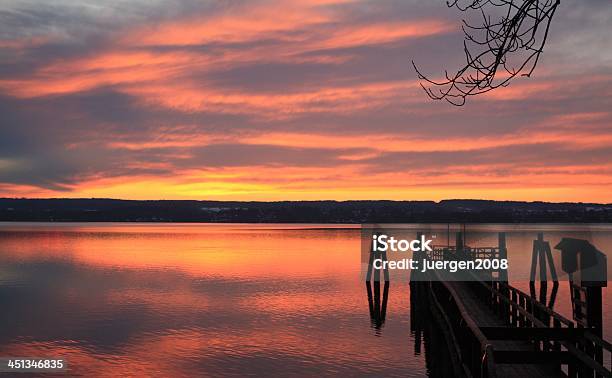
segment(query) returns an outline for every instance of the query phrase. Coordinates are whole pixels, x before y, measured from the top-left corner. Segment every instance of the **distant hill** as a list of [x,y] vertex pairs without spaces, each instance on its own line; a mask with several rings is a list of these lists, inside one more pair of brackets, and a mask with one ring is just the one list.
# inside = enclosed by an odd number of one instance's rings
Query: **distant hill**
[[412,201],[296,201],[262,202],[172,200],[146,201],[105,199],[18,199],[0,198],[0,221],[92,221],[99,222],[114,221],[137,222],[224,222],[267,223],[393,223],[407,222],[435,223],[458,222],[522,222],[526,223],[549,222],[612,222],[612,204],[528,202],[475,200]]

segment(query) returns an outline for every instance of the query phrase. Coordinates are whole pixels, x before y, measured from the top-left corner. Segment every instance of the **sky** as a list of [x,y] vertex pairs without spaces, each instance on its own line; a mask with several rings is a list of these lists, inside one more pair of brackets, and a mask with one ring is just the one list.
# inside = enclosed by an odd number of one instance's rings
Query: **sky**
[[0,1],[0,197],[95,197],[137,199],[297,200],[350,199],[438,200],[451,198],[612,203],[612,40],[610,34],[612,11],[608,0],[563,0],[553,21],[547,45],[533,76],[514,80],[510,86],[470,99],[462,108],[429,99],[421,89],[411,61],[432,78],[457,68],[464,62],[461,25],[462,12],[447,8],[445,1],[289,0],[163,1],[126,0],[94,1],[87,0],[17,1]]

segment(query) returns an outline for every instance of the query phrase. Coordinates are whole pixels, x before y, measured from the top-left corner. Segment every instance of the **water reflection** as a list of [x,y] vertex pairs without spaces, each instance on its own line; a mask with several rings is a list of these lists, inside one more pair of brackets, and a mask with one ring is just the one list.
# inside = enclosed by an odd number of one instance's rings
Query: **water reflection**
[[[410,331],[414,341],[414,356],[421,356],[423,346],[425,350],[426,372],[429,377],[450,377],[461,376],[451,362],[454,358],[449,351],[446,337],[440,330],[430,309],[427,291],[428,282],[420,281],[414,281],[409,283],[410,307]],[[380,337],[385,323],[389,293],[390,281],[384,281],[381,301],[381,281],[365,282],[370,316],[371,326],[375,331],[375,335]]]
[[371,324],[371,325],[376,331],[376,335],[380,336],[382,327],[384,326],[387,308],[387,304],[389,292],[389,281],[385,281],[383,290],[382,303],[381,300],[381,295],[380,281],[374,281],[373,284],[374,294],[372,294],[372,285],[370,281],[366,281],[366,288],[368,300]]
[[[391,294],[390,284],[373,283],[364,290],[361,277],[360,229],[347,227],[278,225],[112,225],[70,224],[0,225],[0,356],[63,356],[70,362],[71,374],[87,376],[236,376],[270,374],[289,376],[311,375],[384,376],[450,376],[446,346],[427,303],[417,288],[397,279]],[[531,251],[532,234],[524,241],[522,235],[508,238],[511,251]],[[571,310],[568,285],[561,285],[556,306]],[[516,265],[529,267],[530,254],[512,256]]]
[[424,348],[427,373],[429,377],[450,377],[463,376],[460,372],[459,364],[456,357],[450,353],[449,346],[447,342],[447,338],[437,325],[436,319],[429,305],[429,300],[427,292],[429,283],[424,281],[414,281],[410,283],[410,314],[411,318],[410,329],[414,339],[414,356],[421,355],[423,347]]
[[385,325],[386,334],[374,336],[368,322],[370,315],[363,307],[364,293],[359,274],[359,231],[343,229],[249,229],[245,227],[186,229],[175,225],[136,231],[129,225],[82,229],[78,226],[49,230],[41,226],[20,230],[0,228],[0,342],[0,356],[61,356],[68,360],[72,375],[95,376],[236,376],[270,374],[286,376],[338,375],[361,376],[422,376],[426,372],[423,358],[411,358],[405,340],[409,337],[407,297],[389,298],[388,289],[372,290],[372,305],[380,326],[389,319],[383,308],[388,305],[397,311],[391,323]]

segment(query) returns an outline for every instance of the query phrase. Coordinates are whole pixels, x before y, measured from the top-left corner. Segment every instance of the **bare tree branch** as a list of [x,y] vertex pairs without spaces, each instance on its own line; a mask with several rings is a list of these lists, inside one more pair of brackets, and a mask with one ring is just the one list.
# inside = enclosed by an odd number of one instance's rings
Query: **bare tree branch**
[[[412,63],[421,81],[421,86],[430,98],[436,100],[445,100],[456,106],[464,105],[467,97],[488,92],[497,88],[507,86],[512,79],[518,75],[529,77],[535,69],[547,39],[551,21],[561,0],[447,0],[448,7],[455,7],[464,12],[475,11],[480,13],[481,24],[473,24],[463,20],[464,46],[466,64],[454,74],[445,73],[445,77],[440,80],[429,79],[420,71],[414,61]],[[496,16],[490,15],[494,10],[503,12]]]

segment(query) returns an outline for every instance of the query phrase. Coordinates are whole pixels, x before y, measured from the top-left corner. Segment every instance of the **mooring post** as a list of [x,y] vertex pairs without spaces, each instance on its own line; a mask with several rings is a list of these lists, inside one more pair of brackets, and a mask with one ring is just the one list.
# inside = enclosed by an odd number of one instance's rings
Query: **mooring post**
[[551,278],[554,283],[558,285],[558,279],[551,250],[550,243],[546,241],[542,243],[543,251],[546,255],[548,262],[548,264],[550,268]]
[[546,257],[545,255],[542,247],[544,243],[543,237],[543,233],[541,231],[539,234],[538,232],[537,243],[537,253],[539,258],[540,272],[540,280],[541,284],[543,284],[548,281],[547,280]]
[[[504,297],[510,299],[510,295],[508,287],[499,283],[503,283],[508,284],[508,270],[500,267],[497,274],[498,286],[500,291]],[[498,232],[498,250],[499,252],[497,258],[501,260],[502,259],[507,259],[506,236],[504,232]],[[509,304],[505,304],[500,298],[499,303],[500,311],[506,322],[510,324],[510,315],[512,308]]]
[[[366,282],[370,282],[371,280],[373,266],[374,258],[375,258],[373,248],[372,242],[370,241],[369,253],[369,257],[368,268],[366,276]],[[378,236],[374,233],[373,232],[372,239],[376,236]]]
[[[417,251],[413,252],[413,258],[419,261],[421,261],[427,257],[425,252],[423,251]],[[416,235],[416,239],[419,240],[420,240],[423,235],[423,232],[417,232]]]
[[[500,232],[498,235],[498,242],[499,254],[498,258],[501,260],[502,259],[507,259],[507,258],[506,236],[505,232]],[[502,282],[508,283],[508,273],[507,269],[500,269],[498,279]]]
[[[563,238],[554,248],[561,251],[561,267],[569,276],[569,282],[573,311],[573,317],[577,324],[589,328],[595,335],[602,337],[603,324],[602,287],[607,287],[607,257],[587,240],[568,238]],[[593,345],[591,353],[599,363],[603,363],[603,350]]]
[[[370,282],[372,278],[372,273],[374,273],[374,282],[380,281],[380,269],[374,269],[373,264],[375,259],[382,259],[383,263],[387,261],[387,255],[386,251],[374,251],[373,243],[370,243],[370,249],[368,266],[368,270],[366,276],[366,282]],[[390,277],[388,269],[385,264],[383,268],[384,272],[384,282],[390,282]],[[379,235],[373,232],[372,239]]]
[[545,285],[548,279],[547,274],[547,265],[550,271],[552,280],[558,282],[555,265],[553,260],[549,242],[544,241],[544,237],[542,232],[537,234],[537,239],[533,241],[532,260],[530,274],[530,285],[534,284],[536,277],[536,268],[539,263],[539,276],[541,284]]
[[[385,265],[383,272],[384,272],[384,280],[387,284],[390,281],[389,270]],[[382,261],[385,262],[387,261],[387,253],[386,251],[382,251],[381,254]]]
[[538,256],[537,251],[538,251],[537,244],[537,240],[534,240],[533,242],[532,255],[532,259],[530,273],[530,287],[535,282],[536,272],[536,268],[538,260]]
[[[375,285],[380,282],[380,269],[375,269],[374,272],[374,281]],[[381,252],[379,251],[375,252],[374,251],[375,257],[376,259],[381,258]]]
[[463,239],[463,235],[461,231],[460,231],[456,233],[456,238],[455,247],[457,256],[459,256],[463,258],[464,246]]

